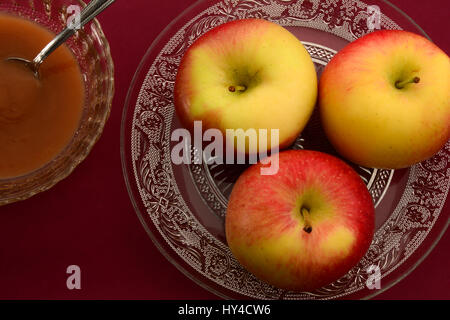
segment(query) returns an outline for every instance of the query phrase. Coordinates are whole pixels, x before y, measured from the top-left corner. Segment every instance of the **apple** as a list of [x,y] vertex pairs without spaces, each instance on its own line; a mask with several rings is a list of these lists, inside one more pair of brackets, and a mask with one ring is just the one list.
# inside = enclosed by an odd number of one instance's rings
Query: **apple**
[[312,59],[300,41],[286,29],[274,23],[261,19],[244,19],[225,23],[207,32],[191,45],[182,58],[177,74],[174,91],[174,101],[177,114],[185,127],[192,129],[194,121],[201,121],[204,129],[219,129],[225,137],[227,129],[246,131],[252,129],[257,131],[259,141],[259,129],[270,131],[274,129],[279,130],[279,141],[268,141],[265,151],[258,148],[259,142],[252,147],[248,143],[240,146],[235,145],[234,141],[226,141],[226,145],[234,145],[235,150],[244,153],[264,152],[274,147],[285,148],[292,144],[303,129],[311,115],[317,99],[317,78]]
[[288,150],[272,156],[279,156],[279,169],[276,175],[261,175],[260,167],[265,165],[260,162],[247,169],[238,179],[232,190],[227,209],[225,222],[226,238],[231,251],[238,261],[258,278],[279,288],[300,291],[310,291],[331,283],[347,273],[363,256],[370,246],[374,232],[374,208],[373,201],[363,181],[351,167],[338,158],[321,152],[302,150]]
[[325,69],[319,82],[319,108],[324,129],[330,141],[342,156],[357,164],[368,167],[396,169],[408,167],[431,157],[443,147],[450,137],[450,61],[448,56],[432,42],[421,36],[410,32],[397,30],[384,30],[371,33],[349,44],[334,56]]

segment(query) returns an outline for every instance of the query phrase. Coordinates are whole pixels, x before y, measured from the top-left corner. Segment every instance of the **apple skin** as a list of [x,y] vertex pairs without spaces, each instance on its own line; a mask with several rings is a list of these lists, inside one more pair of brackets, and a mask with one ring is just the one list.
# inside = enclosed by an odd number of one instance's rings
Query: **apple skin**
[[[450,61],[448,56],[432,42],[421,36],[406,31],[392,30],[383,30],[371,33],[351,43],[336,54],[326,67],[321,77],[319,85],[319,105],[323,126],[330,141],[341,155],[355,163],[367,167],[397,169],[408,167],[431,157],[443,147],[450,137]],[[420,83],[409,83],[401,89],[396,88],[395,83],[416,76],[420,78]]]
[[[270,129],[279,129],[279,141],[269,141],[266,150],[250,149],[247,143],[244,150],[234,149],[243,153],[263,152],[278,145],[280,149],[285,148],[292,144],[304,128],[312,113],[317,99],[317,77],[311,57],[298,39],[284,28],[274,23],[261,19],[242,19],[223,24],[202,35],[186,52],[181,61],[176,78],[174,92],[174,101],[177,114],[185,127],[191,129],[194,121],[202,121],[203,129],[217,128],[225,135],[226,129],[266,129],[270,138]],[[247,90],[231,92],[229,86],[245,86]]]
[[[374,208],[373,201],[363,181],[351,167],[336,157],[316,151],[296,150],[279,152],[279,172],[275,175],[260,175],[261,163],[253,165],[240,176],[232,190],[227,209],[225,222],[226,238],[232,253],[242,265],[260,279],[279,288],[298,291],[311,291],[337,280],[358,263],[370,246],[374,232]],[[301,208],[309,208],[309,223],[312,229],[310,233],[304,231],[305,221],[300,213]]]

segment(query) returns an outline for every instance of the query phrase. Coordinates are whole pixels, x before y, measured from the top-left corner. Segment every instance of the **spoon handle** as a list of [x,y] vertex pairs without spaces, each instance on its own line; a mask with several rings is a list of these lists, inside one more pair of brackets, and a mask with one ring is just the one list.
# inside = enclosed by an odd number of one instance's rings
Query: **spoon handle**
[[90,21],[114,2],[116,0],[91,0],[87,6],[82,10],[80,14],[79,25],[75,25],[75,23],[70,24],[49,43],[42,50],[33,60],[32,64],[34,70],[37,70],[42,62],[55,50],[69,38],[74,34],[81,28]]

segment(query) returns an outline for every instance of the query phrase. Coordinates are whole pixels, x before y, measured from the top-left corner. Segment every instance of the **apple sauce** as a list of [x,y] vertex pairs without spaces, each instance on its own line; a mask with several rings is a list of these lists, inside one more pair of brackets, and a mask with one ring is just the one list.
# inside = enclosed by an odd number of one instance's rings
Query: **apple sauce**
[[80,69],[76,59],[66,45],[61,46],[46,59],[40,68],[40,79],[36,78],[33,73],[26,65],[16,61],[5,61],[9,57],[19,57],[32,60],[43,47],[54,38],[54,34],[35,23],[25,19],[5,14],[0,14],[0,179],[7,179],[25,175],[42,167],[53,159],[68,145],[77,129],[81,118],[85,98],[84,85]]

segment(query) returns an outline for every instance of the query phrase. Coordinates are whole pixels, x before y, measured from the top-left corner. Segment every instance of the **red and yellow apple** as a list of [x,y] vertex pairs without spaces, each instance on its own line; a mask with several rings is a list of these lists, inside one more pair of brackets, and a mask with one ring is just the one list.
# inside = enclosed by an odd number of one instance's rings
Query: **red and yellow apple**
[[[298,39],[286,29],[274,23],[260,19],[244,19],[226,23],[207,32],[191,45],[183,57],[176,78],[174,93],[174,100],[177,113],[185,127],[192,128],[194,121],[202,121],[203,129],[217,128],[225,135],[227,129],[243,129],[241,133],[251,129],[279,130],[279,141],[268,141],[267,149],[275,147],[283,148],[291,145],[303,129],[311,115],[317,99],[317,77],[311,57]],[[263,152],[267,150],[249,150],[248,144],[242,147],[235,146],[237,151],[246,153]],[[237,150],[244,147],[247,150]]]
[[240,263],[257,277],[279,288],[291,290],[309,291],[328,284],[341,277],[359,262],[370,246],[374,232],[374,208],[373,201],[363,181],[353,169],[340,159],[320,152],[303,150],[299,151],[289,150],[272,156],[279,156],[279,172],[274,175],[261,175],[259,168],[265,164],[260,163],[253,165],[240,176],[232,190],[227,209],[225,222],[226,238],[232,253]]
[[450,61],[448,56],[432,42],[421,36],[405,31],[384,30],[371,33],[351,43],[335,55],[326,67],[321,77],[319,85],[319,104],[323,126],[330,141],[341,155],[355,163],[368,167],[397,169],[407,167],[431,157],[443,147],[450,137]]

